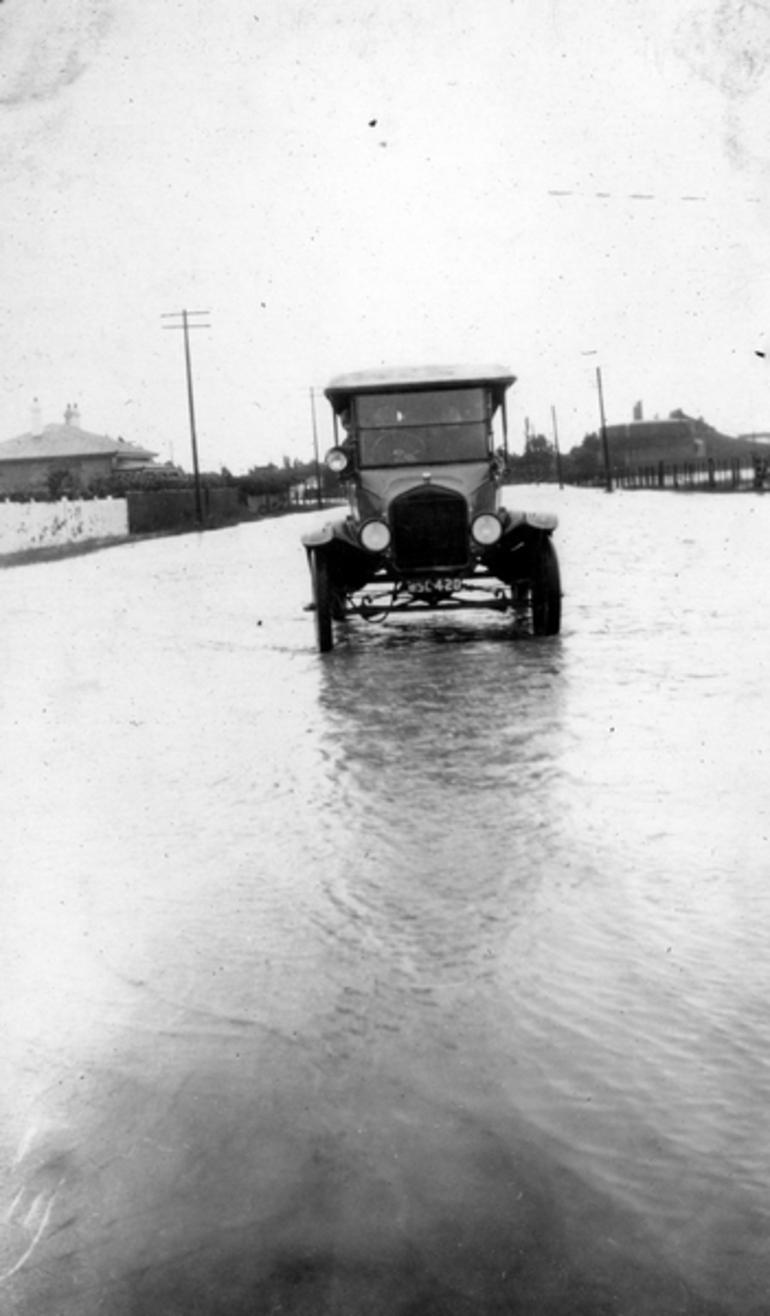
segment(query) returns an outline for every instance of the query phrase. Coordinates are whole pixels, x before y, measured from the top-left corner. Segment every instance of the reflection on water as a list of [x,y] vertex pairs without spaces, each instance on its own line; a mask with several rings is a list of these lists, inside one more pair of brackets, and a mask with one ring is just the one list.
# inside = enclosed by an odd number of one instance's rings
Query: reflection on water
[[[747,596],[763,589],[764,501],[563,493],[559,531],[567,593],[565,633],[556,642],[513,638],[505,617],[394,619],[384,627],[351,624],[331,656],[315,655],[298,519],[167,541],[4,574],[5,737],[15,735],[19,754],[0,771],[10,810],[0,941],[10,989],[2,1005],[4,1040],[0,1308],[26,1316],[284,1312],[330,1313],[739,1314],[766,1310],[769,1165],[762,1132],[770,1091],[764,945],[766,802],[759,777],[767,622],[741,627]],[[715,594],[714,581],[727,569],[734,588]]]
[[392,985],[404,980],[426,992],[489,977],[490,945],[506,937],[540,876],[535,854],[547,852],[560,823],[551,801],[563,734],[561,723],[564,684],[558,644],[517,649],[479,641],[444,653],[428,635],[396,651],[371,651],[325,667],[320,702],[326,716],[324,740],[330,754],[335,807],[322,813],[320,827],[333,831],[341,861],[329,874],[330,912],[345,907],[339,931],[347,935],[350,914],[358,914],[367,937],[366,957],[381,957]]

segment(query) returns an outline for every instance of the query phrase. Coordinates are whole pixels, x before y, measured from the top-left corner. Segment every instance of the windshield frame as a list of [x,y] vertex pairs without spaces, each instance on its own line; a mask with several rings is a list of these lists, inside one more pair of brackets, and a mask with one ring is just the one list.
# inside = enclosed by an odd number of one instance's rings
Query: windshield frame
[[[490,460],[493,446],[491,398],[489,388],[476,385],[450,389],[382,390],[353,397],[349,420],[357,441],[359,465],[364,469],[471,463],[478,464]],[[446,418],[440,415],[443,408]]]

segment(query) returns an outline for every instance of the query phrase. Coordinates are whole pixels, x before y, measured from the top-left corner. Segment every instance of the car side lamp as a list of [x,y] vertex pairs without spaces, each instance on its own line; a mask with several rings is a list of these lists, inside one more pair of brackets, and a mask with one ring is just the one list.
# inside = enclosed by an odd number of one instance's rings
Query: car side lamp
[[335,446],[326,453],[324,458],[325,464],[329,470],[335,474],[340,474],[347,468],[349,463],[347,453],[341,446]]
[[375,553],[382,553],[389,547],[391,540],[391,533],[387,523],[381,520],[371,519],[362,525],[359,532],[360,542],[366,550]]
[[498,517],[491,513],[483,513],[474,518],[471,524],[471,533],[477,544],[486,547],[495,544],[500,538],[502,534],[502,526]]

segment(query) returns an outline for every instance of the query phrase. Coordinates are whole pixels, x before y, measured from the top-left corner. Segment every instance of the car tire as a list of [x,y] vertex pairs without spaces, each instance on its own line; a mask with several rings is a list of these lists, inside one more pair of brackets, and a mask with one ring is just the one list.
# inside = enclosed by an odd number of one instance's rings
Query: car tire
[[557,555],[550,537],[544,536],[535,550],[531,590],[532,633],[536,636],[552,636],[559,634],[561,622],[561,603],[562,595],[559,565]]
[[327,556],[316,551],[313,555],[312,572],[316,639],[319,652],[330,652],[333,647],[332,600],[332,590]]

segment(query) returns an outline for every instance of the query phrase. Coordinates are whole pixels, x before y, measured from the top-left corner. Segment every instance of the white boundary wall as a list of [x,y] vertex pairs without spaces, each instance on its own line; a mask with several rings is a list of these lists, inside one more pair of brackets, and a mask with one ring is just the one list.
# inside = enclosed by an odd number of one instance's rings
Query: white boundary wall
[[125,499],[116,498],[100,500],[63,500],[55,503],[35,502],[0,502],[0,555],[86,542],[96,539],[122,538],[128,536],[128,505]]

